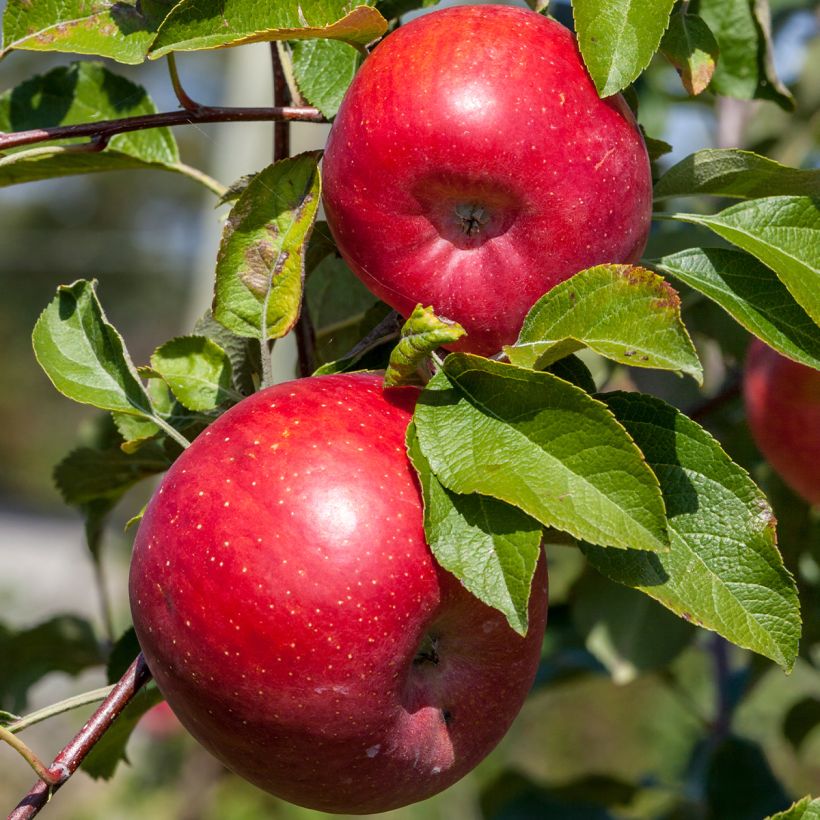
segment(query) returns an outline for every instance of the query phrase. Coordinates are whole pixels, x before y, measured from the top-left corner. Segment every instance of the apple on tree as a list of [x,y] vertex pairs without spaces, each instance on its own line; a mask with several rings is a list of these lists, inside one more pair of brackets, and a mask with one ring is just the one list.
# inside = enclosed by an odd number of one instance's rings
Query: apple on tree
[[520,709],[536,672],[546,617],[546,565],[542,554],[533,581],[526,638],[511,630],[502,613],[483,604],[435,562],[424,537],[421,495],[406,452],[405,435],[419,390],[412,387],[383,389],[380,375],[358,374],[307,378],[260,391],[219,417],[174,463],[147,508],[136,539],[130,577],[131,610],[140,645],[156,682],[184,726],[228,767],[260,787],[297,804],[327,811],[358,813],[384,811],[431,796],[461,778],[497,744]]
[[631,112],[620,94],[601,100],[579,54],[574,36],[561,24],[530,11],[502,6],[463,6],[428,14],[399,28],[376,47],[354,79],[335,120],[325,152],[323,170],[324,202],[329,225],[342,255],[370,290],[407,317],[417,303],[432,305],[438,314],[461,324],[469,335],[451,347],[490,356],[515,341],[526,313],[547,290],[581,270],[599,263],[631,263],[641,258],[650,225],[652,194],[651,174],[645,145]]
[[744,371],[743,388],[747,418],[755,442],[773,467],[794,490],[812,504],[820,504],[820,372],[781,355],[756,338],[749,347]]

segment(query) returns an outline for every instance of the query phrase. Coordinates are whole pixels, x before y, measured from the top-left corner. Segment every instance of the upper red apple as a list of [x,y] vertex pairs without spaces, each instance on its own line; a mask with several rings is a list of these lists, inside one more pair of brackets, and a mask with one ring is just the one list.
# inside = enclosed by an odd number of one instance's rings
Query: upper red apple
[[560,24],[534,12],[503,6],[462,6],[425,15],[391,33],[365,61],[345,97],[330,134],[323,165],[324,201],[328,222],[344,259],[373,292],[406,316],[418,302],[463,325],[469,334],[453,348],[488,355],[515,341],[527,311],[550,288],[586,267],[604,262],[637,262],[645,245],[651,217],[652,186],[647,150],[629,108],[619,95],[601,101],[583,63],[573,35]]
[[525,699],[537,667],[546,615],[546,568],[540,558],[529,607],[530,628],[526,639],[516,635],[499,612],[484,605],[436,564],[424,539],[420,493],[405,448],[405,432],[419,391],[413,387],[384,390],[376,375],[344,375],[305,379],[261,391],[222,415],[177,460],[148,506],[136,539],[130,579],[131,606],[138,638],[154,678],[181,722],[222,762],[257,785],[292,802],[327,811],[358,813],[383,811],[430,796],[456,781],[482,759],[503,735]]
[[747,420],[757,445],[773,467],[797,493],[813,504],[820,504],[820,372],[782,356],[759,340],[754,340],[750,346],[746,360],[743,383]]

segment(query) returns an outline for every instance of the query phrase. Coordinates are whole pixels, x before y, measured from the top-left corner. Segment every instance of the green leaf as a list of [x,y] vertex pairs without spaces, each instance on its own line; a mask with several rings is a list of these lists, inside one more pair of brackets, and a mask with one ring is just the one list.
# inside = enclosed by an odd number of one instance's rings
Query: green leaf
[[765,820],[820,820],[820,799],[814,799],[810,796],[806,796],[792,805],[789,809],[770,816]]
[[319,203],[320,185],[318,170],[319,152],[309,152],[270,165],[254,177],[231,210],[223,234],[217,262],[214,318],[236,334],[265,340],[283,336],[293,327],[299,315],[304,272],[304,251]]
[[580,51],[601,97],[606,97],[622,90],[636,79],[647,66],[658,48],[667,25],[674,0],[573,0],[573,12]]
[[135,64],[142,62],[160,24],[174,4],[171,0],[120,0],[114,3],[102,0],[8,0],[3,19],[3,38],[0,58],[12,49],[43,51],[69,52],[107,57],[122,63]]
[[596,392],[596,385],[590,370],[582,360],[573,354],[571,354],[551,364],[546,370],[556,376],[575,385],[588,393],[592,393]]
[[451,354],[420,396],[414,415],[420,447],[438,480],[451,491],[464,494],[479,493],[513,504],[544,524],[594,542],[622,548],[665,550],[668,546],[664,509],[657,480],[646,464],[639,450],[605,405],[569,383],[548,373],[536,372],[466,354]]
[[27,693],[30,687],[51,672],[61,672],[74,676],[88,668],[99,665],[103,662],[102,653],[90,624],[84,619],[69,615],[58,615],[31,628],[14,631],[0,624],[0,658],[4,659],[0,667],[0,705],[15,712],[23,712],[27,703]]
[[680,317],[680,300],[674,289],[659,276],[643,268],[626,265],[600,265],[581,272],[553,288],[538,301],[525,318],[519,338],[515,344],[504,348],[511,361],[517,365],[540,369],[585,346],[617,362],[634,366],[666,369],[689,374],[700,384],[702,380],[702,369],[695,350]]
[[294,78],[301,93],[308,102],[318,108],[327,119],[335,116],[344,95],[356,72],[360,57],[359,52],[349,44],[335,40],[323,39],[313,39],[292,42],[292,69]]
[[56,466],[53,478],[66,504],[74,506],[81,506],[99,499],[117,500],[131,487],[142,479],[164,472],[170,465],[170,461],[160,446],[154,443],[134,453],[125,453],[120,448],[102,449],[83,447],[74,450]]
[[692,248],[664,257],[657,263],[657,267],[677,278],[723,307],[733,318],[749,331],[786,356],[816,369],[820,369],[820,329],[797,302],[773,272],[750,255],[735,250],[714,248]]
[[675,197],[706,194],[743,199],[749,199],[774,196],[820,196],[820,169],[801,169],[791,168],[753,152],[737,149],[705,149],[689,155],[667,171],[657,182],[654,189],[655,200]]
[[205,336],[213,341],[226,352],[230,361],[232,374],[232,384],[235,391],[243,396],[249,396],[258,389],[262,371],[260,346],[255,341],[235,334],[214,319],[209,309],[195,324],[193,329],[194,335]]
[[816,322],[820,324],[820,221],[820,198],[798,197],[772,197],[739,203],[715,215],[675,214],[675,219],[707,227],[726,240],[750,253],[775,271],[797,301]]
[[141,650],[133,626],[125,630],[115,642],[109,655],[106,670],[106,676],[108,684],[113,684],[119,681]]
[[574,622],[588,649],[609,671],[615,683],[621,685],[629,683],[646,671],[665,667],[690,643],[695,631],[692,625],[676,617],[650,598],[636,590],[611,582],[596,573],[587,573],[573,589],[572,594]]
[[768,502],[746,473],[725,455],[718,442],[693,421],[663,401],[643,394],[614,393],[604,396],[606,402],[643,451],[660,482],[666,504],[672,547],[668,553],[655,554],[635,549],[626,551],[583,545],[584,552],[594,567],[611,579],[642,590],[681,617],[716,632],[739,646],[758,652],[790,670],[796,657],[800,632],[800,613],[796,588],[777,551],[774,517]]
[[120,761],[127,761],[126,746],[136,725],[147,711],[163,701],[163,697],[154,684],[150,684],[139,692],[135,696],[92,748],[81,764],[82,770],[95,779],[109,779],[113,776]]
[[766,99],[774,102],[787,111],[794,110],[794,101],[789,91],[779,81],[774,71],[771,52],[770,27],[770,18],[767,0],[697,0],[690,5],[690,10],[702,17],[717,40],[720,51],[720,57],[710,87],[714,93],[741,99]]
[[58,390],[71,399],[103,409],[151,418],[153,412],[150,400],[125,349],[122,338],[107,320],[95,292],[95,284],[84,280],[79,280],[71,285],[58,287],[57,296],[39,317],[33,332],[33,345],[37,361]]
[[[143,88],[111,72],[100,63],[83,62],[57,68],[29,79],[0,96],[0,131],[12,132],[69,125],[156,113],[156,107]],[[0,187],[21,183],[63,176],[107,171],[146,168],[171,171],[188,175],[197,174],[180,162],[176,142],[170,130],[165,127],[115,135],[104,150],[94,150],[85,139],[64,140],[0,154]]]
[[679,73],[683,85],[688,94],[695,96],[703,92],[709,84],[714,73],[719,52],[719,48],[714,36],[703,19],[694,14],[676,13],[671,16],[669,27],[661,40],[660,50]]
[[275,3],[248,3],[243,0],[182,0],[173,9],[160,28],[148,56],[153,60],[171,51],[187,51],[230,47],[255,42],[320,38],[339,40],[355,45],[366,45],[383,35],[387,29],[387,23],[378,11],[364,3],[356,6],[341,0],[279,0]]
[[419,447],[414,425],[410,424],[407,431],[408,453],[419,475],[424,505],[424,522],[426,539],[438,563],[458,578],[473,595],[504,614],[512,629],[525,636],[528,626],[528,608],[532,582],[541,549],[542,528],[536,521],[516,508],[492,498],[475,494],[461,495],[449,491],[439,483]]
[[[363,327],[367,314],[379,301],[352,272],[344,261],[333,253],[325,256],[308,276],[305,287],[305,299],[315,329],[317,354],[320,361],[327,362],[346,355],[383,316],[366,328]],[[313,230],[307,254],[309,261],[317,230]]]
[[439,318],[431,307],[424,308],[418,304],[402,327],[399,342],[391,353],[388,367],[385,374],[384,383],[386,387],[408,384],[419,384],[423,382],[418,370],[440,346],[453,343],[463,336],[465,331],[458,323]]
[[232,389],[233,378],[231,362],[226,351],[206,336],[186,336],[173,339],[160,346],[151,357],[151,366],[166,382],[175,396],[183,406],[191,410],[200,411],[211,410],[226,401],[240,402],[243,397]]

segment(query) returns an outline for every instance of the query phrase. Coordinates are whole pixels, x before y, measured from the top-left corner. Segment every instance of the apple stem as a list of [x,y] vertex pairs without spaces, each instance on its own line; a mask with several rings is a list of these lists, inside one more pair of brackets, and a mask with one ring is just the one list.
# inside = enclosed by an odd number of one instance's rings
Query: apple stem
[[41,779],[37,782],[9,815],[7,820],[27,820],[37,815],[50,799],[51,795],[71,777],[94,746],[143,686],[151,680],[151,674],[141,652],[117,684],[112,689],[106,698],[69,744],[58,753],[51,765],[37,772]]

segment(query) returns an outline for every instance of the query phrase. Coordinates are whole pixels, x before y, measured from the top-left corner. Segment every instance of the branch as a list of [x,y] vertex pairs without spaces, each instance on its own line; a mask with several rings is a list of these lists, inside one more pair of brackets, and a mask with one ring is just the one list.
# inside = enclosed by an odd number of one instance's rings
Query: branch
[[82,137],[89,137],[96,141],[106,141],[117,134],[160,127],[206,123],[256,121],[300,121],[323,123],[328,121],[317,108],[305,106],[276,106],[268,108],[253,108],[201,106],[195,110],[182,110],[65,126],[35,129],[17,132],[0,132],[0,151],[43,142]]
[[37,815],[50,798],[52,793],[61,787],[77,769],[87,755],[114,721],[142,687],[151,679],[151,674],[141,653],[132,664],[104,701],[69,744],[60,751],[47,771],[54,782],[52,786],[41,780],[37,782],[9,816],[7,820],[27,820]]

